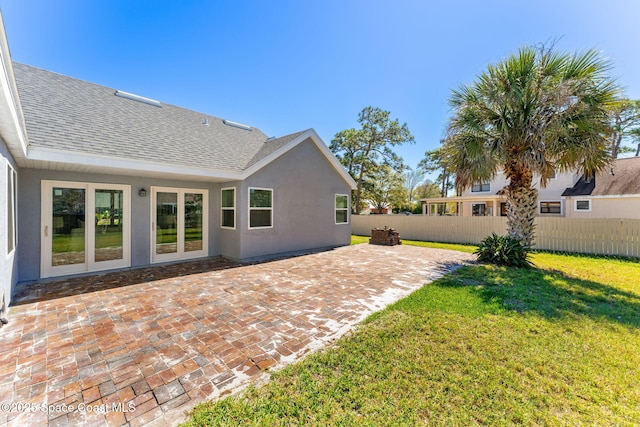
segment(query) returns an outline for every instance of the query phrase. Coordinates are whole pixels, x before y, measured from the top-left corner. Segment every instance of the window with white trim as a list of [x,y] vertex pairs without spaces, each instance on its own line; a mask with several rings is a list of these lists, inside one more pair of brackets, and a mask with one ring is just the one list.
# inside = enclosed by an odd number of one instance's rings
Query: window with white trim
[[230,188],[221,188],[221,227],[224,228],[235,229],[235,186]]
[[6,202],[7,210],[7,254],[10,254],[15,249],[17,240],[17,229],[16,225],[17,211],[17,173],[9,163],[7,163],[7,186],[6,190],[7,204]]
[[539,210],[540,214],[561,214],[561,202],[559,201],[541,201],[539,205]]
[[574,203],[574,209],[575,211],[584,212],[590,212],[591,210],[591,200],[587,199],[576,199]]
[[349,196],[345,194],[335,194],[335,224],[344,224],[348,223]]
[[249,229],[264,228],[269,228],[273,227],[273,189],[259,188],[253,188],[249,187]]
[[489,192],[490,190],[490,183],[486,182],[481,182],[483,183],[477,183],[473,184],[471,191],[472,192]]
[[472,216],[486,216],[486,204],[484,203],[473,203],[472,206]]

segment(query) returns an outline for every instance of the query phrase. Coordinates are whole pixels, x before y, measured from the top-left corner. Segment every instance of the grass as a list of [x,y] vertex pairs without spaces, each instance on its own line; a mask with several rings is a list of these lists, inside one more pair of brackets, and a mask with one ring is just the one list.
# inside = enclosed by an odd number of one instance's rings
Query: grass
[[[402,240],[402,244],[415,246],[432,248],[453,250],[463,252],[473,253],[478,247],[474,245],[471,245],[448,243],[430,242],[401,239]],[[352,245],[368,243],[370,237],[366,236],[352,235],[351,242]]]
[[242,395],[199,405],[185,425],[193,426],[216,425],[359,425],[371,426],[386,425],[639,425],[640,418],[640,262],[597,257],[535,253],[532,257],[535,269],[502,268],[484,265],[462,267],[370,317],[352,333],[337,341],[335,345],[273,375],[272,381],[260,389],[250,388]]

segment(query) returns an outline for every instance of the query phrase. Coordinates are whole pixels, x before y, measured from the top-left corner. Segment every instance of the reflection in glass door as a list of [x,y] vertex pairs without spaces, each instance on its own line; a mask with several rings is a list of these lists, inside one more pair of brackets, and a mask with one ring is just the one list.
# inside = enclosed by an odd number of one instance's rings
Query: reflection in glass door
[[61,266],[79,264],[85,264],[86,260],[85,247],[85,221],[85,200],[86,190],[82,188],[71,188],[55,187],[51,189],[52,201],[51,254],[51,266]]
[[196,190],[158,187],[152,189],[152,205],[155,206],[152,221],[152,262],[157,262],[208,256],[207,240],[207,232],[208,212],[207,208],[208,190]]
[[178,194],[169,192],[157,192],[156,197],[156,233],[155,254],[162,254],[177,253],[178,249],[177,244],[178,240],[177,229]]
[[117,268],[130,266],[130,230],[129,211],[130,187],[122,185],[42,181],[42,221],[43,229],[41,241],[42,252],[41,263],[41,277],[47,277]]
[[123,260],[123,228],[125,219],[123,216],[123,190],[95,189],[95,250],[94,261],[99,262],[119,260]]
[[202,220],[203,200],[203,194],[193,193],[185,193],[184,198],[184,210],[185,214],[184,229],[185,242],[184,247],[185,252],[201,251],[203,248],[203,237],[202,228],[203,224]]

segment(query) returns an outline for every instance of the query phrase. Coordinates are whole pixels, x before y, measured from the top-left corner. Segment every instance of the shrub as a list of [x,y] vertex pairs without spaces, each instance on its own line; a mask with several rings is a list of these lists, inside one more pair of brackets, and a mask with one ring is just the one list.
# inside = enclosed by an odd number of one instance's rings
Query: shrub
[[508,236],[499,236],[494,233],[483,239],[478,248],[474,253],[477,257],[478,261],[488,262],[496,265],[520,267],[528,268],[532,266],[529,257],[530,248],[522,244],[521,240]]

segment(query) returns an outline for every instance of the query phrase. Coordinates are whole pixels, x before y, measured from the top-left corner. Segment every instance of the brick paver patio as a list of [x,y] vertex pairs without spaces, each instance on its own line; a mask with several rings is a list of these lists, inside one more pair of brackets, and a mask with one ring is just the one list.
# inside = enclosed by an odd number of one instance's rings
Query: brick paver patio
[[10,322],[0,330],[0,425],[22,426],[61,425],[174,425],[185,419],[185,412],[203,400],[217,398],[238,390],[250,381],[262,382],[268,379],[269,370],[276,369],[336,339],[369,314],[404,296],[458,264],[472,259],[469,254],[408,246],[388,247],[357,245],[324,252],[254,264],[241,264],[222,259],[210,259],[31,285],[18,294],[14,306],[9,310]]

